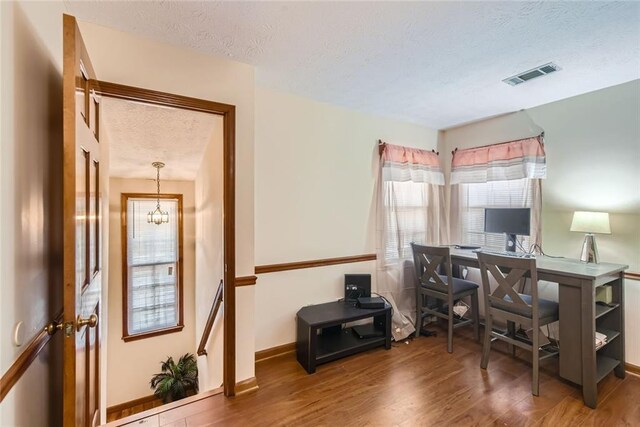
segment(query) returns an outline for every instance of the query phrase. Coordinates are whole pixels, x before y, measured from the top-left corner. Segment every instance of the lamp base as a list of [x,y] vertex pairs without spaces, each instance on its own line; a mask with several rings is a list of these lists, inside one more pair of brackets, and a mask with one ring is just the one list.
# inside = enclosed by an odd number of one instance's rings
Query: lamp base
[[598,253],[597,246],[594,234],[589,233],[585,235],[585,237],[581,253],[581,261],[588,263],[599,263],[599,257]]

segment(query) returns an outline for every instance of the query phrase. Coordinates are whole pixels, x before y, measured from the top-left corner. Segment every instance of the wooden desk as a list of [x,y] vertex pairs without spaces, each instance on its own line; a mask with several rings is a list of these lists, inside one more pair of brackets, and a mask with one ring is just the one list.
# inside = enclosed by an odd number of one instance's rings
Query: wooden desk
[[[563,258],[553,258],[537,256],[536,263],[539,280],[559,283],[559,302],[560,334],[559,373],[561,377],[582,386],[584,404],[595,409],[597,405],[597,383],[612,371],[621,379],[625,376],[624,329],[624,306],[623,273],[629,266],[609,263],[586,264],[578,260]],[[452,264],[478,268],[477,254],[469,250],[451,249]],[[614,307],[595,305],[595,288],[606,284],[612,286]],[[608,336],[608,344],[596,351],[595,346],[595,330]]]

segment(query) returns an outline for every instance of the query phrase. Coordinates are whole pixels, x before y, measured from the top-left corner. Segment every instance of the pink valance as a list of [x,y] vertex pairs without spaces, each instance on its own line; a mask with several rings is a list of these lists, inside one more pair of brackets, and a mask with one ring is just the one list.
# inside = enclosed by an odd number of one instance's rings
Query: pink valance
[[404,182],[409,181],[423,183],[428,183],[438,185],[444,185],[444,175],[439,162],[439,157],[435,152],[413,148],[406,147],[388,144],[381,144],[382,177],[384,181]]
[[454,151],[452,161],[451,184],[468,183],[475,183],[510,180],[526,178],[535,179],[546,178],[546,158],[541,137],[533,137],[499,144]]

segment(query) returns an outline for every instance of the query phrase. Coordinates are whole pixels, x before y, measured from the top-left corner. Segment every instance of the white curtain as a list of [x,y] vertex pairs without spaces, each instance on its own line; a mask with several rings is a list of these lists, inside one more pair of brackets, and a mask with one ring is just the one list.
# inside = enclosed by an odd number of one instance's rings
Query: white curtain
[[541,136],[503,143],[461,150],[454,150],[453,154],[451,176],[450,182],[452,185],[462,183],[478,183],[494,181],[507,181],[525,178],[534,179],[546,178],[546,157]]
[[378,223],[377,276],[378,292],[393,305],[392,332],[393,338],[397,341],[405,338],[415,331],[415,303],[416,283],[410,242],[436,245],[445,240],[448,230],[444,210],[444,179],[437,154],[429,151],[384,144],[381,148],[381,153],[378,186],[377,225]]

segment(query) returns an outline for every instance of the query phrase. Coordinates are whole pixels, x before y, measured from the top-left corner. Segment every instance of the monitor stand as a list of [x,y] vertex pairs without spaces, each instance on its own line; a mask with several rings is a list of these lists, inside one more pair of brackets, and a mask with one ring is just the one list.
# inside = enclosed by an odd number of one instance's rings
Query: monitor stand
[[516,241],[517,237],[516,234],[508,234],[507,232],[506,237],[505,250],[511,252],[516,252]]

